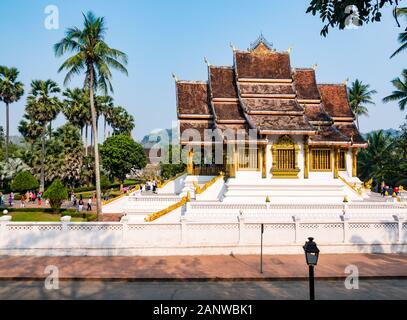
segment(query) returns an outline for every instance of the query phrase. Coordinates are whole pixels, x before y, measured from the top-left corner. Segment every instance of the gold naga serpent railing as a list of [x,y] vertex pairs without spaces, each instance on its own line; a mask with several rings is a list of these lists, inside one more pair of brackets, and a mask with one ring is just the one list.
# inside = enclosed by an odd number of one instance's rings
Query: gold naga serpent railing
[[339,179],[342,181],[348,186],[356,193],[360,196],[364,195],[363,194],[363,192],[362,188],[364,187],[356,187],[356,183],[352,184],[347,181],[343,177],[339,176]]
[[189,191],[186,196],[185,196],[179,201],[174,204],[173,204],[168,207],[157,212],[149,215],[144,219],[146,223],[147,222],[151,222],[175,210],[181,207],[190,201],[190,196]]
[[117,200],[126,196],[127,196],[133,192],[134,192],[140,189],[140,185],[138,183],[135,187],[125,193],[122,194],[118,196],[107,200],[103,200],[102,203],[102,205],[106,205]]
[[220,179],[224,177],[224,173],[222,172],[220,172],[219,175],[209,181],[202,187],[199,186],[197,182],[194,181],[193,184],[195,188],[195,193],[197,194],[201,194],[216,182]]

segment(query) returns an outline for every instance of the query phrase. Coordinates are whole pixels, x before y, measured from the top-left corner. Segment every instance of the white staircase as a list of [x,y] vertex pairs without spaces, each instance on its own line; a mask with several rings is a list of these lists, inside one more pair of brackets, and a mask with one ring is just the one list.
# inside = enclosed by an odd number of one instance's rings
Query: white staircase
[[136,215],[141,216],[145,216],[156,212],[166,208],[173,204],[174,204],[180,200],[180,197],[176,195],[167,195],[163,196],[159,195],[137,195],[135,196],[129,196],[126,204],[123,209],[123,213],[131,216]]
[[253,178],[247,179],[241,177],[237,178],[231,178],[225,183],[226,191],[224,195],[223,202],[230,203],[265,203],[267,195],[272,203],[342,203],[345,196],[351,201],[363,200],[363,197],[358,194],[343,182],[338,179],[333,180],[297,179],[269,179]]

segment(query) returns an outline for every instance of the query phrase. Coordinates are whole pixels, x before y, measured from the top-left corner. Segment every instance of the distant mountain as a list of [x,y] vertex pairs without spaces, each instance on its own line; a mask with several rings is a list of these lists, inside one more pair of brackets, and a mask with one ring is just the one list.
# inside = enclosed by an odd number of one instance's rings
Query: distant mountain
[[162,129],[160,130],[156,130],[144,136],[142,140],[140,142],[144,148],[148,149],[154,146],[159,145],[169,145],[172,140],[172,130],[170,129]]
[[[394,128],[391,128],[387,129],[383,129],[383,131],[385,134],[389,134],[392,138],[397,137],[401,135],[401,131],[400,130],[392,129]],[[372,133],[380,131],[381,130],[374,130],[372,131],[367,133],[363,133],[362,136],[366,139],[368,134],[372,134]]]

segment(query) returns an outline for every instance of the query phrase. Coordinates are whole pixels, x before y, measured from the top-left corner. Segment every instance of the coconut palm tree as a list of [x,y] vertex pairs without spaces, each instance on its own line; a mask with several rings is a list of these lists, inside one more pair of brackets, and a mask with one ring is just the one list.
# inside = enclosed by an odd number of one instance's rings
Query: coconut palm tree
[[[406,49],[407,49],[407,28],[401,33],[399,33],[398,38],[398,40],[401,44],[401,46],[392,54],[390,58],[392,58],[400,53]],[[396,17],[403,16],[407,17],[407,7],[403,7],[405,8],[398,8],[396,11]]]
[[393,101],[398,101],[398,104],[401,111],[403,111],[405,108],[407,104],[407,69],[404,69],[402,72],[403,81],[398,77],[392,80],[391,82],[395,88],[397,90],[395,90],[388,96],[384,98],[383,97],[383,102],[386,103]]
[[18,79],[19,71],[15,68],[8,68],[5,66],[0,66],[0,101],[4,102],[6,106],[6,130],[5,153],[5,161],[8,162],[9,129],[9,104],[16,102],[21,98],[24,93],[24,84],[16,80]]
[[367,105],[374,105],[374,102],[372,100],[372,95],[378,92],[375,90],[369,90],[371,85],[363,84],[361,80],[356,79],[351,85],[348,91],[349,102],[352,110],[356,117],[357,127],[359,130],[359,116],[363,115],[368,116],[368,109]]
[[59,72],[67,69],[64,84],[67,85],[73,76],[85,71],[85,85],[89,90],[90,105],[92,122],[92,131],[94,139],[94,148],[96,183],[97,207],[97,214],[101,214],[101,196],[99,155],[97,137],[97,115],[95,107],[94,94],[100,88],[106,95],[109,89],[113,93],[113,88],[111,82],[112,74],[110,68],[118,70],[126,74],[127,55],[120,51],[112,48],[105,42],[106,26],[104,17],[96,17],[91,11],[84,15],[84,27],[81,29],[74,27],[68,29],[64,38],[54,46],[56,56],[59,57],[69,52],[75,53],[69,58],[59,67]]
[[56,118],[61,110],[61,103],[55,95],[60,92],[60,89],[56,82],[49,80],[44,81],[42,80],[33,80],[31,84],[31,90],[27,99],[26,112],[30,118],[34,120],[40,124],[43,130],[42,132],[41,159],[40,186],[40,191],[44,192],[45,182],[45,144],[46,128],[49,123]]

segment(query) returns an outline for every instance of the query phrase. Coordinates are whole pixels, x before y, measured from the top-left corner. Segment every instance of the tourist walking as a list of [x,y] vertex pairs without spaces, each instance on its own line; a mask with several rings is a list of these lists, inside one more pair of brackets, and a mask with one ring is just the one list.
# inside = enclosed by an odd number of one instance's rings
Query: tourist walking
[[0,206],[3,206],[4,204],[4,197],[3,193],[0,192]]
[[21,202],[20,207],[23,208],[25,207],[25,196],[24,193],[21,197]]
[[81,212],[83,209],[84,202],[82,196],[80,196],[80,199],[78,203],[78,212]]
[[90,197],[87,202],[87,211],[91,211],[92,209],[92,200]]
[[14,198],[13,193],[10,193],[9,198],[9,206],[12,207],[13,206],[13,202]]
[[40,191],[37,195],[38,205],[40,208],[42,205],[42,194]]

